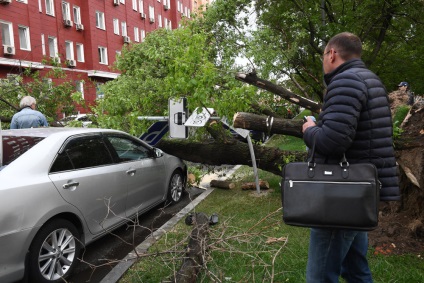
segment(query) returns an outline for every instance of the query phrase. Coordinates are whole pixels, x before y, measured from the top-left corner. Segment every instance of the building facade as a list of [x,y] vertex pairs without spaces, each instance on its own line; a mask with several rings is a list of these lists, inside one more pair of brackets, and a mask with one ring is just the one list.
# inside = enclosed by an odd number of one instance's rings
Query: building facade
[[[116,78],[120,74],[110,69],[125,44],[135,44],[143,42],[147,33],[159,28],[174,29],[179,27],[181,21],[184,17],[191,18],[193,0],[31,0],[0,0],[0,29],[2,46],[0,52],[0,78],[4,79],[22,74],[25,69],[29,68],[40,71],[40,75],[46,74],[56,66],[61,66],[66,73],[66,79],[75,83],[76,90],[82,93],[86,105],[91,105],[95,103],[96,99],[103,98],[98,86],[109,80]],[[84,112],[84,108],[77,107],[79,111]],[[97,87],[88,87],[87,82]]]

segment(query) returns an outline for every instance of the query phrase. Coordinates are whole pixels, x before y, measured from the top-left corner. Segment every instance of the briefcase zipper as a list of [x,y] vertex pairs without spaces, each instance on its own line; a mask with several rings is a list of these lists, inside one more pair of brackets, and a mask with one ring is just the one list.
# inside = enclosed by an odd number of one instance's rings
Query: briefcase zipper
[[313,183],[330,184],[371,184],[369,185],[373,184],[370,182],[345,182],[327,181],[297,181],[289,180],[289,187],[292,188],[294,183]]

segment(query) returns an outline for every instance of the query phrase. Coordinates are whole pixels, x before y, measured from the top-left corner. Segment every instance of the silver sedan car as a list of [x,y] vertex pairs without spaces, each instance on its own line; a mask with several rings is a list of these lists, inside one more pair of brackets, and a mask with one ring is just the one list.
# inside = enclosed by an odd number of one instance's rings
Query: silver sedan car
[[186,184],[187,167],[179,158],[167,154],[122,131],[88,128],[39,128],[37,129],[3,130],[0,136],[0,216],[0,282],[11,282],[22,279],[26,273],[30,282],[62,282],[71,273],[77,262],[83,247],[121,225],[163,202],[179,202]]

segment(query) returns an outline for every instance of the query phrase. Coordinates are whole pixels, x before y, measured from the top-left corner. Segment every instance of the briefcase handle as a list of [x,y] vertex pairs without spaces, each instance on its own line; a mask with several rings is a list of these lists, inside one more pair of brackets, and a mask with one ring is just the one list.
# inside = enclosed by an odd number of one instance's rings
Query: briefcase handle
[[[309,158],[307,163],[308,165],[308,175],[309,177],[313,177],[315,173],[315,171],[314,169],[316,165],[315,158],[315,136],[314,138],[314,142],[312,147],[311,154]],[[347,178],[349,175],[349,171],[348,173],[349,167],[349,163],[346,158],[345,153],[343,153],[343,155],[339,163],[342,169],[342,176],[343,178]]]

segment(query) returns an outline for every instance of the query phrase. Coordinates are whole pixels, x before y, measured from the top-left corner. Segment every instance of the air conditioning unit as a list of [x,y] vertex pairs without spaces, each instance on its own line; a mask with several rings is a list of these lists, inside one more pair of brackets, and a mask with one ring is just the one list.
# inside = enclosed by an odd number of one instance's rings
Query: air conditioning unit
[[84,28],[83,24],[76,24],[76,30],[84,30]]
[[119,6],[120,4],[120,0],[113,0],[113,4],[116,6]]
[[4,45],[4,54],[7,55],[15,55],[15,48],[14,46]]
[[57,64],[60,64],[61,62],[61,61],[60,57],[53,57],[51,58],[52,62],[53,62]]
[[145,19],[146,18],[146,14],[144,13],[142,13],[140,14],[142,19]]
[[155,19],[153,18],[149,18],[150,23],[154,23],[155,21]]
[[164,4],[164,8],[165,10],[169,10],[170,8],[170,6],[166,4]]
[[0,3],[7,4],[12,2],[12,0],[0,0]]
[[130,37],[128,36],[123,36],[123,39],[124,43],[130,43]]
[[66,20],[63,21],[64,25],[64,26],[68,27],[72,27],[73,23],[71,20],[66,19]]
[[70,59],[72,60],[67,60],[67,66],[70,67],[75,67],[76,65],[76,60],[74,60]]

